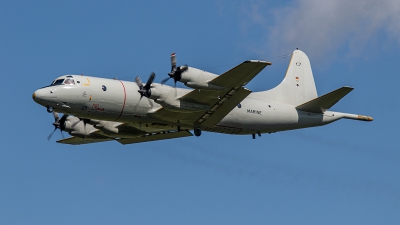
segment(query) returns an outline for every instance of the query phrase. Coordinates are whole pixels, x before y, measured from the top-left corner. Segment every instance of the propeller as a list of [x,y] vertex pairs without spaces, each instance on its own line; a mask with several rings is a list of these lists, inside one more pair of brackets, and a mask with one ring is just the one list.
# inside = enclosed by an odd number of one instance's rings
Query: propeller
[[171,71],[172,72],[168,73],[169,77],[162,80],[161,83],[162,84],[163,84],[169,80],[169,79],[173,78],[174,80],[174,85],[176,88],[176,82],[181,80],[182,76],[182,73],[186,72],[188,69],[188,65],[186,64],[183,66],[176,66],[176,53],[172,53],[171,56]]
[[138,92],[139,92],[141,96],[139,102],[136,104],[140,104],[139,103],[142,98],[142,97],[146,97],[148,100],[152,108],[153,106],[153,105],[149,98],[151,95],[151,85],[153,82],[156,76],[154,72],[152,72],[145,86],[138,75],[135,79],[135,83],[136,82],[139,88]]
[[59,115],[57,112],[53,111],[53,116],[55,120],[54,124],[53,122],[54,129],[47,138],[49,141],[57,129],[60,129],[61,134],[63,138],[64,140],[65,138],[62,132],[65,128],[65,124],[66,118],[69,116],[66,114],[64,114],[61,118],[60,120]]
[[142,99],[143,96],[149,98],[151,95],[151,85],[153,82],[156,76],[154,72],[152,72],[146,84],[144,86],[139,76],[136,77],[135,80],[139,88],[138,92],[140,93]]

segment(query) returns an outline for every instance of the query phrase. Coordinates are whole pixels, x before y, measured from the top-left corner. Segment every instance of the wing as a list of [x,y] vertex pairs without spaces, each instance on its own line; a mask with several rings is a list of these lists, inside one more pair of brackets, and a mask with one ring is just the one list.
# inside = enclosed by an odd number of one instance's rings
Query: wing
[[268,65],[272,65],[271,64],[270,62],[254,60],[249,60],[242,63],[221,75],[214,79],[210,82],[209,83],[219,86],[226,87],[244,86],[250,81],[260,72]]
[[121,139],[117,140],[120,143],[125,145],[126,144],[131,144],[145,142],[160,140],[170,139],[175,138],[179,138],[184,137],[193,136],[193,134],[187,130],[182,131],[166,132],[165,132],[153,134],[148,134],[134,138]]
[[119,132],[113,135],[113,137],[99,131],[94,132],[84,138],[76,136],[56,141],[58,143],[76,145],[95,143],[115,140],[122,144],[130,144],[144,142],[159,140],[175,138],[192,136],[192,134],[187,130],[180,131],[168,129],[164,126],[155,124],[155,125],[151,124],[145,128],[150,128],[152,131],[147,131],[139,129],[134,127],[129,124],[121,124],[117,127],[119,128]]
[[76,145],[87,144],[101,142],[109,141],[114,140],[110,138],[98,139],[86,138],[74,137],[70,137],[65,139],[59,140],[58,139],[57,143],[67,144]]
[[222,90],[198,90],[200,89],[193,90],[180,98],[181,101],[191,102],[199,104],[204,104],[209,106],[209,110],[205,111],[187,113],[171,112],[165,109],[161,109],[154,113],[153,116],[159,119],[174,122],[178,121],[179,123],[198,126],[213,127],[251,93],[251,91],[243,87],[268,65],[271,65],[271,62],[250,60],[242,63],[221,75],[210,81],[209,83],[226,88]]

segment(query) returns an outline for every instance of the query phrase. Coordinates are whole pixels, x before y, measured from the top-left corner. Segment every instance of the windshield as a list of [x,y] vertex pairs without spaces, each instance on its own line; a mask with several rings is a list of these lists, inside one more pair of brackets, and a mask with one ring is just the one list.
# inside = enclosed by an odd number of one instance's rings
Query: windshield
[[61,84],[63,83],[64,79],[58,79],[54,81],[53,82],[50,86],[62,85]]
[[54,80],[52,84],[49,86],[54,86],[66,84],[67,85],[75,85],[74,79],[72,77],[68,77],[68,75],[66,79],[63,78]]

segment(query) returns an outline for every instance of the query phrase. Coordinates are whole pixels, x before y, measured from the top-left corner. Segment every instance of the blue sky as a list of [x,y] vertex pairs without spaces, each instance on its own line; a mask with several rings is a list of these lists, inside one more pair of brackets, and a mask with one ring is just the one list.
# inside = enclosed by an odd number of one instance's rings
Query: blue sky
[[[2,98],[0,169],[0,224],[358,224],[398,224],[400,220],[400,183],[399,122],[396,114],[400,109],[398,101],[400,33],[400,6],[396,0],[375,1],[371,0],[339,1],[231,1],[222,0],[197,2],[179,1],[53,1],[0,1],[0,73],[2,80],[1,94]],[[53,117],[31,99],[31,95],[37,89],[48,84],[57,76],[70,73],[131,80],[139,74],[144,80],[153,70],[158,75],[156,81],[160,82],[170,69],[169,54],[177,52],[178,62],[220,74],[241,62],[250,59],[268,60],[273,63],[246,86],[255,92],[275,87],[283,78],[289,59],[281,56],[291,53],[296,47],[309,54],[318,91],[321,95],[347,84],[356,89],[334,106],[332,110],[373,116],[375,120],[369,123],[344,119],[327,126],[265,135],[252,141],[251,136],[234,136],[210,133],[195,137],[123,146],[115,142],[78,146],[59,145],[54,142],[62,136],[57,132],[49,142],[46,138],[53,129]]]

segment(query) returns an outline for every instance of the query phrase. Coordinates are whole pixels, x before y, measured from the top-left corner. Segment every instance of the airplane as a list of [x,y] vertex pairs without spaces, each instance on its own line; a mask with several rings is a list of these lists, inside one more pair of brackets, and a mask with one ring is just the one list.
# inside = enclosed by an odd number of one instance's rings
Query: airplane
[[[171,56],[171,71],[161,83],[153,83],[156,75],[152,73],[145,85],[138,76],[133,82],[80,75],[66,75],[58,77],[48,86],[36,90],[32,97],[35,102],[45,107],[54,117],[54,130],[47,139],[57,130],[68,132],[72,136],[56,141],[59,143],[77,145],[115,140],[122,144],[128,144],[192,136],[200,136],[203,131],[241,135],[251,135],[253,139],[262,134],[326,125],[342,118],[365,121],[372,121],[373,117],[361,115],[330,111],[328,110],[352,90],[352,87],[345,86],[318,97],[309,58],[305,53],[297,49],[293,53],[283,81],[276,87],[265,91],[253,92],[245,87],[258,73],[272,63],[258,60],[248,60],[220,75],[215,74],[185,65],[177,67],[175,52]],[[178,81],[191,89],[175,87]],[[164,84],[169,79],[173,79],[174,87]],[[61,119],[58,113],[63,113]]]

